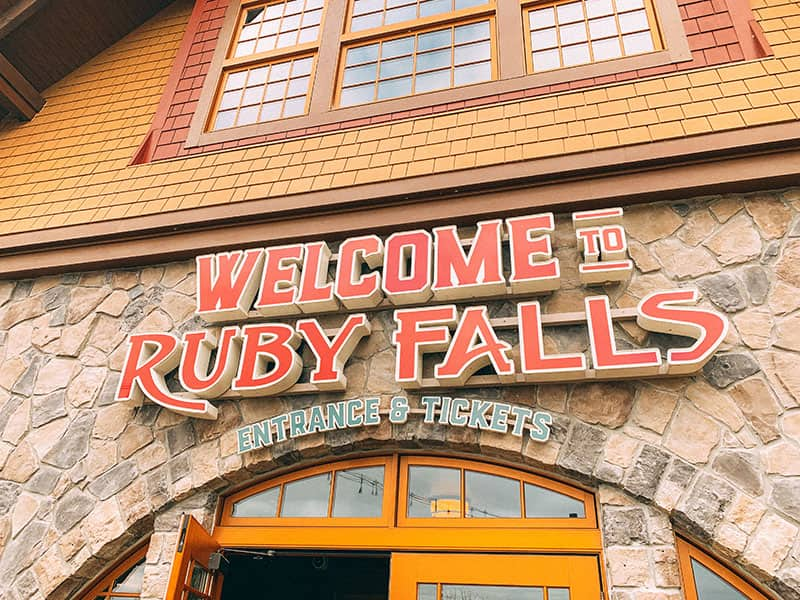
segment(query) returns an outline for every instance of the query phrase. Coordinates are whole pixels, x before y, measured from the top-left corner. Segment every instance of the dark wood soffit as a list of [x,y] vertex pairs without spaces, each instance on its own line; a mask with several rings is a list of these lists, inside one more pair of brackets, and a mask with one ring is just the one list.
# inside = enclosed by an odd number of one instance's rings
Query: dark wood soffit
[[[714,194],[778,189],[796,185],[800,160],[800,136],[776,142],[758,143],[734,152],[697,147],[697,154],[688,151],[697,140],[673,140],[683,152],[672,157],[668,142],[468,170],[445,175],[417,177],[390,183],[359,186],[311,194],[183,211],[168,214],[8,235],[0,238],[0,277],[5,278],[73,271],[80,264],[81,270],[149,264],[186,258],[208,251],[278,244],[291,240],[336,239],[359,232],[384,232],[426,224],[469,223],[491,216],[507,216],[541,210],[566,211],[615,204],[625,205]],[[768,131],[777,126],[797,133],[800,123],[760,128]],[[659,160],[646,160],[648,150],[660,153]],[[740,137],[757,137],[751,132],[731,132]],[[277,205],[277,211],[267,210],[268,205]],[[540,175],[519,176],[526,172]],[[607,163],[614,156],[616,164]]]
[[20,26],[34,14],[45,6],[50,0],[19,0],[6,6],[4,11],[0,16],[0,39],[5,37]]

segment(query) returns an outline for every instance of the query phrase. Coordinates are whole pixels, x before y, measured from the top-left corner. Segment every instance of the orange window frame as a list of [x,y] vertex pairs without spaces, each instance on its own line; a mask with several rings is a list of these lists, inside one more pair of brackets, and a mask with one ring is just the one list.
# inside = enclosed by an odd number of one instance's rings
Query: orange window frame
[[[477,23],[483,21],[489,21],[489,31],[491,74],[491,81],[496,81],[499,76],[498,53],[498,36],[496,24],[496,5],[494,1],[480,6],[410,21],[406,21],[392,25],[341,35],[342,44],[340,50],[333,103],[333,107],[341,107],[340,101],[342,95],[347,53],[349,49],[414,36],[434,31]],[[413,93],[387,99],[375,99],[355,106],[368,106],[388,100],[394,100],[416,96],[430,92]],[[350,0],[346,24],[351,23],[354,0]],[[462,86],[453,85],[436,91],[443,91],[480,84],[486,81]],[[417,75],[417,57],[419,53],[415,52],[411,55],[414,60],[413,77]],[[454,60],[451,60],[450,69],[454,69]],[[454,41],[451,50],[456,46]]]
[[744,579],[700,549],[682,538],[676,538],[676,542],[685,598],[687,600],[699,600],[697,593],[692,560],[696,561],[704,566],[751,600],[770,600],[770,598],[758,590]]
[[141,593],[133,593],[115,592],[110,589],[116,579],[137,564],[145,559],[148,548],[148,543],[144,543],[136,548],[119,562],[111,567],[111,569],[93,586],[86,592],[77,598],[80,600],[90,600],[116,598],[128,598],[137,599],[141,597]]
[[[269,480],[228,497],[223,504],[220,525],[225,526],[333,527],[349,526],[353,527],[376,526],[390,526],[393,520],[392,508],[396,494],[397,464],[395,457],[378,457],[331,463],[309,468]],[[337,472],[356,468],[373,466],[384,466],[384,483],[382,513],[380,517],[370,518],[348,517],[332,517],[335,488],[335,478]],[[285,484],[326,473],[332,473],[329,493],[327,517],[280,517]],[[275,517],[233,517],[233,506],[239,501],[280,486],[278,505]]]
[[[542,528],[593,529],[597,527],[597,519],[594,498],[591,494],[557,482],[513,469],[484,463],[443,458],[427,457],[402,457],[400,463],[400,480],[397,511],[397,522],[399,527],[411,526],[444,528],[453,527],[464,528]],[[408,475],[410,466],[429,466],[461,469],[460,488],[461,515],[465,514],[466,490],[466,471],[474,471],[508,478],[520,482],[520,505],[523,516],[519,518],[471,518],[465,517],[435,518],[407,517]],[[585,509],[585,518],[541,518],[524,516],[525,509],[524,488],[525,482],[566,495],[582,502]]]
[[[238,15],[230,38],[227,42],[221,64],[221,70],[215,82],[216,86],[211,108],[208,112],[203,129],[209,132],[217,131],[236,130],[239,126],[214,130],[214,123],[219,112],[226,81],[232,74],[264,66],[310,57],[312,62],[303,115],[308,113],[315,79],[320,42],[328,10],[328,2],[323,3],[322,14],[319,27],[320,31],[316,41],[250,54],[239,57],[234,56],[240,33],[244,27],[247,12],[260,6],[266,7],[272,4],[283,3],[287,0],[254,0],[249,2],[242,2],[238,9]],[[242,108],[239,104],[237,112]],[[286,95],[282,100],[285,104]]]
[[[624,46],[620,45],[623,53],[618,57],[606,59],[595,60],[590,38],[587,42],[591,59],[588,63],[581,63],[576,65],[562,66],[543,71],[534,71],[532,55],[533,51],[531,38],[530,13],[536,10],[575,2],[575,0],[560,0],[548,2],[538,2],[534,0],[522,2],[523,18],[523,30],[526,58],[527,73],[534,75],[556,72],[561,70],[622,60],[657,52],[662,51],[666,48],[662,30],[652,0],[643,0],[650,32],[654,47],[651,51],[629,55],[624,53]],[[621,13],[617,11],[615,1],[613,14],[618,32],[617,37],[621,38],[619,19]],[[559,40],[555,49],[559,50],[559,55],[563,61],[563,45]]]

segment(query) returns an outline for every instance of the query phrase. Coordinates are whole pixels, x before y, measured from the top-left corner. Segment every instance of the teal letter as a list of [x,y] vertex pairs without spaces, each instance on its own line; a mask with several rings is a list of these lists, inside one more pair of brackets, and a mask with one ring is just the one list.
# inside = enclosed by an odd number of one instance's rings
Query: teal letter
[[272,435],[270,422],[268,419],[252,425],[252,431],[254,439],[254,448],[266,447],[272,444]]
[[341,401],[342,402],[331,403],[327,405],[327,416],[328,426],[330,430],[335,429],[343,429],[346,427],[345,416],[345,402]]
[[488,429],[489,425],[487,419],[486,414],[493,404],[489,401],[473,400],[468,426],[471,428],[480,429]]
[[299,437],[308,433],[306,429],[306,416],[304,410],[296,410],[289,413],[290,421],[290,438]]
[[347,426],[350,428],[360,427],[363,423],[363,416],[355,414],[357,410],[363,410],[364,402],[360,399],[347,401]]
[[324,418],[322,407],[318,405],[311,406],[311,409],[309,418],[308,431],[309,433],[322,432],[327,431],[328,428]]
[[463,414],[459,411],[468,411],[469,407],[469,401],[464,398],[454,398],[452,402],[450,418],[450,423],[455,426],[463,427],[467,425],[468,421],[467,414]]
[[425,414],[424,423],[429,424],[434,422],[436,409],[441,403],[441,397],[435,396],[423,396],[420,401],[425,408]]
[[243,453],[249,451],[253,449],[251,442],[252,431],[250,426],[237,429],[238,447],[237,453]]
[[380,400],[379,398],[368,398],[365,402],[364,426],[379,425],[380,423],[379,406]]
[[276,429],[276,442],[282,442],[287,439],[285,430],[289,419],[289,414],[281,414],[271,419],[271,422],[275,425]]
[[530,433],[531,440],[545,442],[549,439],[551,431],[550,425],[552,424],[552,416],[548,413],[537,411],[533,417],[532,422],[532,427]]
[[[409,407],[407,398],[400,396],[393,397],[391,402],[389,419],[392,424],[402,424],[407,422]],[[427,413],[427,406],[426,408],[426,415]],[[431,398],[430,396],[425,398]]]
[[490,427],[491,430],[501,433],[508,433],[508,414],[511,409],[510,404],[500,403],[495,403],[494,405]]
[[442,406],[439,417],[439,424],[449,424],[449,417],[451,402],[451,397],[442,397]]
[[529,408],[517,406],[513,406],[511,409],[511,413],[515,418],[515,423],[511,434],[518,437],[521,437],[523,433],[526,421],[526,420],[531,419],[533,415],[533,411]]

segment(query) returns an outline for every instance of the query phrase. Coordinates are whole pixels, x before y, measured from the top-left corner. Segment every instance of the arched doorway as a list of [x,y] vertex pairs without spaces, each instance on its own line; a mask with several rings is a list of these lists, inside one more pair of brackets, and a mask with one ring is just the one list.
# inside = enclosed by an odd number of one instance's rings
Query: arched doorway
[[195,521],[185,518],[171,578],[169,600],[232,599],[256,593],[264,599],[291,597],[315,600],[577,600],[603,598],[601,543],[593,494],[531,473],[477,461],[426,456],[391,455],[324,464],[275,478],[225,498],[214,530],[207,534]]

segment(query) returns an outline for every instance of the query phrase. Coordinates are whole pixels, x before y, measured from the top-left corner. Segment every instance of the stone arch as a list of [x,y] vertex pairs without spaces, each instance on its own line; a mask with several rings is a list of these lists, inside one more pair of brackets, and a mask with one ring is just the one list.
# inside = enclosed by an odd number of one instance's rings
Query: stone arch
[[[220,495],[287,470],[299,469],[323,460],[371,452],[414,451],[440,453],[499,462],[590,487],[597,493],[610,587],[624,598],[638,586],[656,586],[669,598],[680,598],[673,534],[674,527],[706,544],[756,580],[771,587],[787,599],[798,597],[794,581],[775,574],[770,575],[738,556],[719,532],[737,524],[733,519],[748,515],[753,522],[756,537],[767,515],[754,505],[733,505],[732,486],[717,475],[693,466],[660,443],[638,440],[635,449],[626,448],[609,425],[595,422],[583,411],[581,402],[570,402],[572,392],[590,396],[624,394],[617,384],[591,384],[587,385],[520,388],[503,391],[477,392],[485,396],[549,408],[554,415],[553,438],[544,444],[488,432],[425,424],[415,417],[403,426],[384,423],[377,427],[312,435],[243,455],[233,454],[233,428],[242,421],[241,413],[255,410],[255,399],[222,403],[219,422],[198,422],[147,407],[137,410],[136,419],[164,420],[164,440],[176,455],[155,471],[135,478],[125,489],[135,487],[162,492],[125,528],[108,519],[106,529],[94,529],[105,510],[96,508],[81,522],[81,527],[106,537],[98,540],[97,552],[79,556],[52,574],[73,572],[76,576],[55,581],[47,599],[66,598],[80,583],[81,575],[92,576],[125,547],[151,532],[144,599],[155,600],[162,597],[181,512],[190,512],[209,527]],[[630,401],[615,396],[614,400],[634,416],[639,399],[633,394]],[[279,413],[282,408],[261,403],[261,417]],[[627,468],[614,464],[616,453],[631,457]],[[656,576],[645,581],[636,573],[655,569]],[[561,395],[565,395],[562,413],[554,411]],[[606,412],[604,419],[619,421],[620,415]],[[119,497],[123,503],[128,495],[123,489]],[[47,553],[40,558],[49,565]]]

